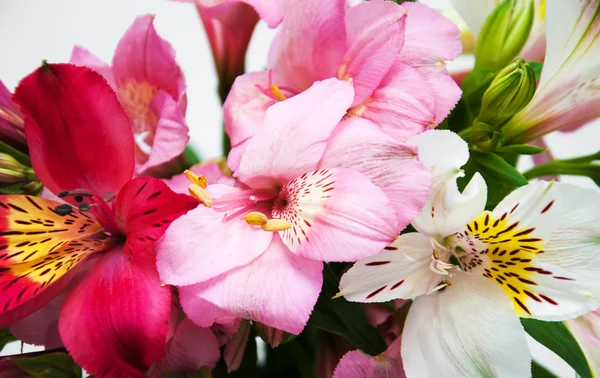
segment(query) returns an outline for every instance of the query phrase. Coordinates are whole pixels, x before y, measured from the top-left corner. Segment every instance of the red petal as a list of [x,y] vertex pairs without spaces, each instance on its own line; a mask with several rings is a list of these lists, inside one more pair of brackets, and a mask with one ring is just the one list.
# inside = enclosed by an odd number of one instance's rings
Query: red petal
[[80,285],[71,292],[63,305],[59,322],[59,328],[62,340],[74,360],[88,372],[103,377],[144,377],[144,373],[154,362],[162,360],[165,354],[171,304],[171,293],[168,286],[162,287],[156,271],[154,257],[151,253],[139,254],[133,257],[122,253],[122,249],[117,247],[103,255]]
[[15,93],[14,99],[25,115],[25,130],[31,153],[32,164],[41,182],[56,194],[64,190],[87,189],[99,195],[109,192],[117,193],[121,186],[132,177],[134,165],[134,145],[130,123],[115,94],[101,75],[87,68],[66,64],[45,64],[21,81]]
[[117,217],[123,220],[124,230],[127,236],[124,249],[126,253],[131,254],[135,251],[151,246],[161,237],[172,222],[184,214],[198,206],[199,202],[194,198],[188,195],[175,193],[162,181],[147,177],[140,177],[132,180],[126,184],[118,194],[116,203]]

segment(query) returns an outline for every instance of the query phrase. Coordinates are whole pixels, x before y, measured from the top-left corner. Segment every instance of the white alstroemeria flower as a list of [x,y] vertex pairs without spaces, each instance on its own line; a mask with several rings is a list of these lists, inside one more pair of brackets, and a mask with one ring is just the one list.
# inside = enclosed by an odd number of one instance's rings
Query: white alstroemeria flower
[[544,320],[562,320],[576,317],[600,307],[600,192],[557,182],[540,182],[519,188],[503,200],[492,212],[484,210],[487,193],[485,182],[477,173],[461,194],[456,187],[456,178],[461,175],[460,167],[468,161],[467,144],[450,131],[429,131],[413,138],[408,143],[418,145],[420,160],[433,171],[434,179],[429,199],[419,216],[412,223],[417,232],[403,235],[378,255],[358,261],[341,279],[340,294],[354,302],[381,302],[399,298],[414,299],[405,323],[402,345],[402,359],[408,378],[461,377],[528,377],[531,373],[531,359],[520,317],[529,317]]
[[503,127],[503,137],[510,143],[527,143],[553,131],[573,129],[599,117],[600,116],[600,0],[576,0],[572,1],[554,0],[547,0],[546,18],[548,26],[546,56],[537,91],[529,104]]

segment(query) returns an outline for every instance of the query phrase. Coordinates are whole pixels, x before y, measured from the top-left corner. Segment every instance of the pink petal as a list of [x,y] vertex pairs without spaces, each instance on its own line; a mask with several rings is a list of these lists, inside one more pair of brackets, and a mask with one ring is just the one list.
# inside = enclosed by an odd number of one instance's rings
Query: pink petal
[[435,124],[435,102],[434,95],[427,81],[413,68],[399,61],[394,64],[370,98],[364,104],[350,110],[350,114],[355,114],[372,121],[384,130],[389,135],[401,142],[405,142],[411,137],[426,130]]
[[181,293],[188,292],[181,298],[189,303],[182,304],[185,309],[194,306],[190,302],[198,298],[209,301],[241,318],[250,319],[295,334],[299,334],[308,320],[320,292],[322,283],[322,263],[305,259],[291,253],[276,235],[270,246],[261,256],[250,263],[208,281],[180,288]]
[[129,121],[111,88],[99,74],[87,68],[64,64],[46,64],[22,80],[14,97],[26,117],[25,130],[29,144],[33,167],[43,184],[55,193],[78,188],[90,190],[99,195],[107,193],[117,193],[120,187],[133,176],[133,139]]
[[[157,265],[162,281],[172,285],[188,285],[207,280],[229,271],[237,267],[247,264],[262,254],[268,247],[272,238],[272,234],[252,227],[240,216],[226,221],[227,213],[220,213],[206,207],[201,206],[175,221],[165,234],[157,248]],[[216,196],[238,192],[242,189],[221,185],[211,185],[207,189],[212,196]]]
[[327,1],[315,0],[307,0],[303,1],[290,1],[285,18],[276,37],[277,42],[269,53],[270,68],[285,79],[285,85],[299,92],[310,87],[313,82],[335,76],[342,62],[346,47],[346,32],[344,24],[344,0],[331,0]]
[[216,337],[213,333],[210,328],[202,328],[197,326],[185,317],[179,324],[176,329],[174,334],[168,343],[165,358],[154,366],[151,371],[150,377],[163,377],[169,373],[176,373],[195,372],[205,365],[211,368],[215,367],[220,357],[219,343]]
[[155,241],[161,238],[173,221],[199,205],[198,201],[192,196],[176,193],[170,190],[165,183],[157,179],[146,177],[133,179],[123,186],[116,199],[116,218],[122,220],[124,231],[127,237],[123,248],[126,254],[136,254],[154,246]]
[[[266,111],[269,107],[277,102],[277,100],[266,95],[261,91],[261,88],[268,88],[271,83],[269,72],[252,72],[237,77],[224,104],[223,111],[225,129],[231,141],[232,148],[236,148],[246,141],[253,137],[262,127]],[[239,164],[242,154],[238,153],[236,158],[229,156],[228,164],[231,169],[235,171],[239,168]]]
[[27,143],[23,129],[23,115],[12,99],[12,95],[6,86],[5,86],[0,79],[0,139],[6,143],[21,150],[26,151],[27,147]]
[[245,69],[245,57],[247,48],[256,25],[259,19],[257,13],[250,5],[240,1],[230,1],[218,2],[204,1],[196,1],[198,13],[203,23],[211,48],[215,65],[219,78],[219,93],[222,98],[226,95],[225,91],[237,76],[243,74]]
[[24,318],[18,322],[10,326],[10,330],[13,335],[24,343],[35,345],[41,345],[48,349],[62,348],[63,346],[58,329],[58,324],[60,309],[68,293],[62,293],[55,297],[47,304],[39,310]]
[[407,16],[406,21],[405,43],[400,55],[402,61],[414,67],[424,64],[433,64],[440,63],[447,60],[454,60],[462,51],[462,45],[460,39],[460,31],[454,22],[451,21],[432,8],[426,5],[418,3],[404,2],[401,6],[406,9]]
[[[214,162],[209,162],[189,168],[191,169],[189,170],[198,175],[203,175],[209,184],[221,184],[230,186],[234,186],[238,183],[236,180],[224,174],[219,166],[219,164]],[[165,182],[170,189],[177,193],[189,194],[188,187],[192,184],[183,173],[175,176],[170,179],[164,179],[163,182]]]
[[332,378],[406,378],[400,356],[401,338],[397,338],[388,348],[385,352],[380,355],[375,357],[369,356],[358,350],[349,352],[343,356],[335,370],[334,374]]
[[109,84],[115,91],[117,88],[111,67],[105,62],[95,55],[86,49],[80,46],[74,46],[69,62],[70,63],[79,66],[84,66],[89,68],[97,72],[102,75]]
[[319,164],[320,167],[332,167],[353,168],[360,172],[373,183],[381,188],[387,196],[395,210],[398,222],[398,227],[402,229],[407,226],[420,211],[428,197],[431,180],[431,172],[418,159],[416,148],[401,144],[383,132],[370,121],[356,118],[341,122],[332,135],[322,159]]
[[169,287],[163,286],[156,272],[153,254],[148,253],[131,256],[125,255],[119,246],[102,255],[83,282],[69,294],[62,308],[59,323],[60,334],[67,349],[76,362],[88,372],[100,376],[122,376],[143,377],[145,372],[154,362],[162,360],[165,354],[166,343],[171,307],[171,292]]
[[136,170],[139,175],[147,169],[155,167],[168,162],[174,159],[183,153],[189,140],[188,127],[177,103],[165,91],[159,91],[153,98],[150,104],[152,110],[158,117],[158,121],[151,146],[151,151],[148,160],[142,165],[137,167]]
[[394,240],[401,230],[391,203],[384,192],[367,178],[354,169],[335,168],[333,169],[321,169],[301,176],[287,183],[282,189],[273,209],[272,217],[285,219],[292,224],[292,228],[279,232],[283,241],[293,253],[306,258],[327,261],[353,261],[376,254]]
[[[239,0],[252,6],[256,11],[259,14],[260,18],[264,20],[270,28],[276,28],[282,21],[284,16],[285,10],[286,0]],[[229,0],[234,1],[236,0]]]
[[218,307],[213,303],[198,297],[194,295],[194,291],[185,289],[188,286],[179,288],[180,300],[183,309],[191,321],[200,327],[210,327],[216,324],[223,325],[229,325],[235,323],[238,318],[226,311]]
[[338,78],[352,78],[355,90],[355,97],[353,105],[360,104],[372,94],[393,64],[404,44],[405,9],[392,2],[386,1],[372,1],[359,4],[346,10],[345,21],[347,36],[347,48],[342,65],[338,74]]
[[430,124],[430,128],[434,127],[434,125],[444,120],[457,103],[461,96],[462,91],[448,72],[445,66],[439,65],[432,65],[430,66],[423,66],[415,68],[428,84],[435,98],[435,114],[434,118],[435,124]]
[[159,89],[167,92],[177,101],[181,100],[186,88],[185,81],[182,73],[175,60],[175,52],[171,45],[158,35],[153,25],[154,16],[147,14],[138,17],[125,33],[116,48],[112,63],[114,76],[118,87],[129,81],[146,82]]
[[242,320],[238,329],[226,346],[224,350],[223,357],[227,367],[228,373],[238,370],[244,357],[245,350],[249,340],[250,330],[251,326],[249,320]]
[[338,80],[334,78],[314,83],[311,88],[287,100],[274,105],[267,110],[263,127],[249,143],[240,164],[240,168],[236,173],[239,179],[247,184],[255,176],[271,177],[287,181],[309,171],[314,170],[325,148],[325,144],[331,133],[343,116],[351,103],[354,96],[351,82]]

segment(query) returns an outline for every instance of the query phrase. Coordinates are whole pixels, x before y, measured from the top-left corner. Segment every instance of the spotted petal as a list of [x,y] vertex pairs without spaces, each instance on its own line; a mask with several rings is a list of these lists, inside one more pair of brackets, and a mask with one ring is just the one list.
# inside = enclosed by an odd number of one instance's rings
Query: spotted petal
[[395,299],[413,299],[418,296],[426,294],[433,290],[442,279],[440,275],[433,272],[429,267],[432,261],[433,249],[430,237],[417,233],[408,233],[401,236],[377,255],[360,260],[341,277],[340,284],[340,294],[350,301],[363,302],[384,302]]
[[456,243],[468,253],[461,259],[465,268],[483,275],[499,285],[512,300],[516,311],[522,317],[531,317],[544,320],[564,320],[578,316],[600,307],[600,285],[597,278],[600,273],[600,260],[598,254],[600,227],[597,221],[600,216],[600,193],[568,184],[541,181],[518,189],[502,201],[492,213],[485,212],[470,222],[465,230],[457,235]]
[[74,210],[65,215],[60,215],[54,210],[60,203],[45,199],[29,196],[11,195],[0,197],[0,217],[2,221],[0,235],[0,286],[3,292],[0,302],[0,311],[4,313],[13,309],[40,294],[51,284],[67,273],[87,256],[101,247],[102,241],[87,238],[102,230],[100,225],[87,214]]
[[375,254],[380,251],[393,240],[400,231],[395,212],[388,198],[382,190],[356,170],[344,168],[322,169],[305,174],[290,181],[282,189],[272,211],[273,217],[284,219],[291,223],[291,228],[280,232],[281,238],[291,251],[300,256],[316,260],[335,261],[352,261]]

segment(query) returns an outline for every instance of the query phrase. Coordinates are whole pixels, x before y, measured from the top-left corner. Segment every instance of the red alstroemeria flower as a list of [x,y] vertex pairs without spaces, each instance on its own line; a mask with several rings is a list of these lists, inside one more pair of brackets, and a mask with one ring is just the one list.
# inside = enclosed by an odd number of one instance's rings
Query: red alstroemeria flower
[[44,306],[66,286],[78,264],[93,256],[93,265],[83,280],[69,293],[62,306],[59,322],[60,335],[64,344],[76,362],[89,372],[102,377],[141,377],[153,362],[161,360],[165,353],[171,307],[171,290],[162,285],[155,268],[154,241],[161,237],[171,222],[198,205],[192,197],[175,193],[159,180],[145,177],[132,179],[134,168],[134,142],[129,120],[112,89],[99,74],[87,68],[66,64],[46,64],[22,80],[13,97],[25,115],[25,131],[29,145],[33,167],[43,184],[51,191],[79,208],[47,199],[21,195],[0,196],[0,326],[11,324]]

